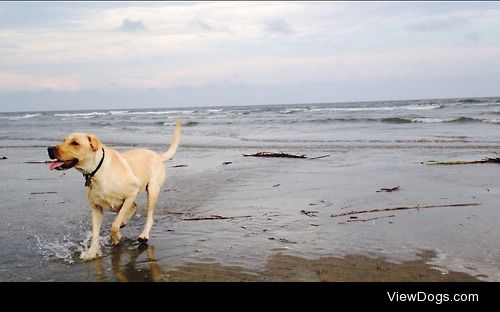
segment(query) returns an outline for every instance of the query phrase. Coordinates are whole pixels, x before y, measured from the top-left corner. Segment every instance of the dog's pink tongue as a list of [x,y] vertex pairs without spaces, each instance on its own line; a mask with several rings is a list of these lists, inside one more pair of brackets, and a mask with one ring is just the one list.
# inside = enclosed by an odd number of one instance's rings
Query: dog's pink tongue
[[49,170],[53,170],[57,167],[61,166],[64,162],[58,161],[53,161],[55,162],[51,162],[49,166]]

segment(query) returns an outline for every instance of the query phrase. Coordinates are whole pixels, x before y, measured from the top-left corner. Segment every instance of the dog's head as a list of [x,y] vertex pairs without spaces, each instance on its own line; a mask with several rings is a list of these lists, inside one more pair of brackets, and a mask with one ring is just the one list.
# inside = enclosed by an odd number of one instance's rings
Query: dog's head
[[95,161],[95,153],[101,149],[101,144],[98,138],[94,135],[83,133],[72,133],[65,138],[60,144],[48,147],[48,154],[51,159],[56,159],[50,165],[49,170],[66,170],[75,167],[78,169],[85,169],[86,165],[92,165]]

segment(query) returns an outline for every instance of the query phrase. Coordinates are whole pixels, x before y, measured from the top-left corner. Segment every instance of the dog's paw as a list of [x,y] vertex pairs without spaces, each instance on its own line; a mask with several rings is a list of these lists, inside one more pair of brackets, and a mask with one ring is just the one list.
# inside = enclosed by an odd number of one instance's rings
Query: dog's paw
[[111,244],[114,246],[119,246],[122,238],[120,234],[118,234],[111,237]]
[[111,242],[113,246],[117,246],[119,245],[122,238],[122,237],[118,230],[116,230],[112,228],[111,231]]
[[148,240],[148,238],[146,237],[139,236],[137,240],[142,243],[146,243]]
[[87,261],[95,259],[102,256],[102,252],[99,250],[95,251],[89,250],[85,251],[83,251],[80,255],[80,259],[84,261]]

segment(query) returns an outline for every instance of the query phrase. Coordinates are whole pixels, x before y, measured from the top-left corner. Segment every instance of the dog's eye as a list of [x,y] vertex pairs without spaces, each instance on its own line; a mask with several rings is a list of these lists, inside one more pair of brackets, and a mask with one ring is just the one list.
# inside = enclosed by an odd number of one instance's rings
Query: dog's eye
[[78,142],[74,141],[73,140],[70,144],[74,146],[78,146],[80,144]]

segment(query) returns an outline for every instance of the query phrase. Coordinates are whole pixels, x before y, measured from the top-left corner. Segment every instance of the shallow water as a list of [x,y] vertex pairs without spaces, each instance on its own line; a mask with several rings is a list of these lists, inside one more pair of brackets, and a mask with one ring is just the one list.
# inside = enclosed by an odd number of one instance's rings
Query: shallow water
[[[0,163],[3,178],[0,182],[2,218],[0,222],[0,281],[217,280],[290,280],[340,280],[338,273],[319,276],[305,270],[286,275],[279,269],[291,261],[313,267],[322,264],[340,265],[331,259],[349,259],[342,265],[363,259],[383,259],[403,265],[393,280],[404,279],[406,262],[420,259],[430,281],[442,276],[464,281],[474,277],[489,281],[500,281],[500,254],[497,247],[500,231],[497,226],[500,217],[497,205],[500,188],[496,179],[500,170],[495,164],[456,166],[427,166],[420,163],[429,160],[475,159],[496,155],[500,142],[495,136],[497,125],[494,121],[500,107],[499,99],[452,100],[431,101],[219,108],[200,108],[177,110],[18,113],[0,114],[0,156],[7,156]],[[86,131],[97,134],[107,145],[120,150],[142,145],[160,151],[167,148],[175,119],[181,119],[185,125],[178,155],[166,165],[189,164],[183,168],[169,168],[156,213],[149,248],[134,242],[145,221],[144,196],[140,197],[138,215],[121,231],[125,239],[121,247],[114,248],[109,245],[108,234],[114,214],[106,213],[102,234],[104,258],[84,264],[77,258],[89,239],[90,212],[85,199],[83,179],[76,171],[49,172],[45,164],[28,164],[24,162],[46,160],[46,146],[54,144],[70,131]],[[345,211],[409,205],[430,205],[479,202],[480,206],[427,209],[360,215],[358,219],[383,218],[345,224],[349,217],[331,218],[330,214]],[[282,151],[310,156],[331,155],[321,159],[265,159],[241,156],[261,150]],[[234,218],[221,220],[185,220],[216,215]],[[379,188],[400,186],[400,190],[392,193],[376,192]],[[412,118],[411,122],[395,122],[394,118]],[[352,280],[360,280],[353,268],[350,276]],[[430,250],[428,256],[420,257],[423,250]],[[312,216],[305,215],[302,211],[313,211]],[[275,278],[269,268],[274,268]]]

